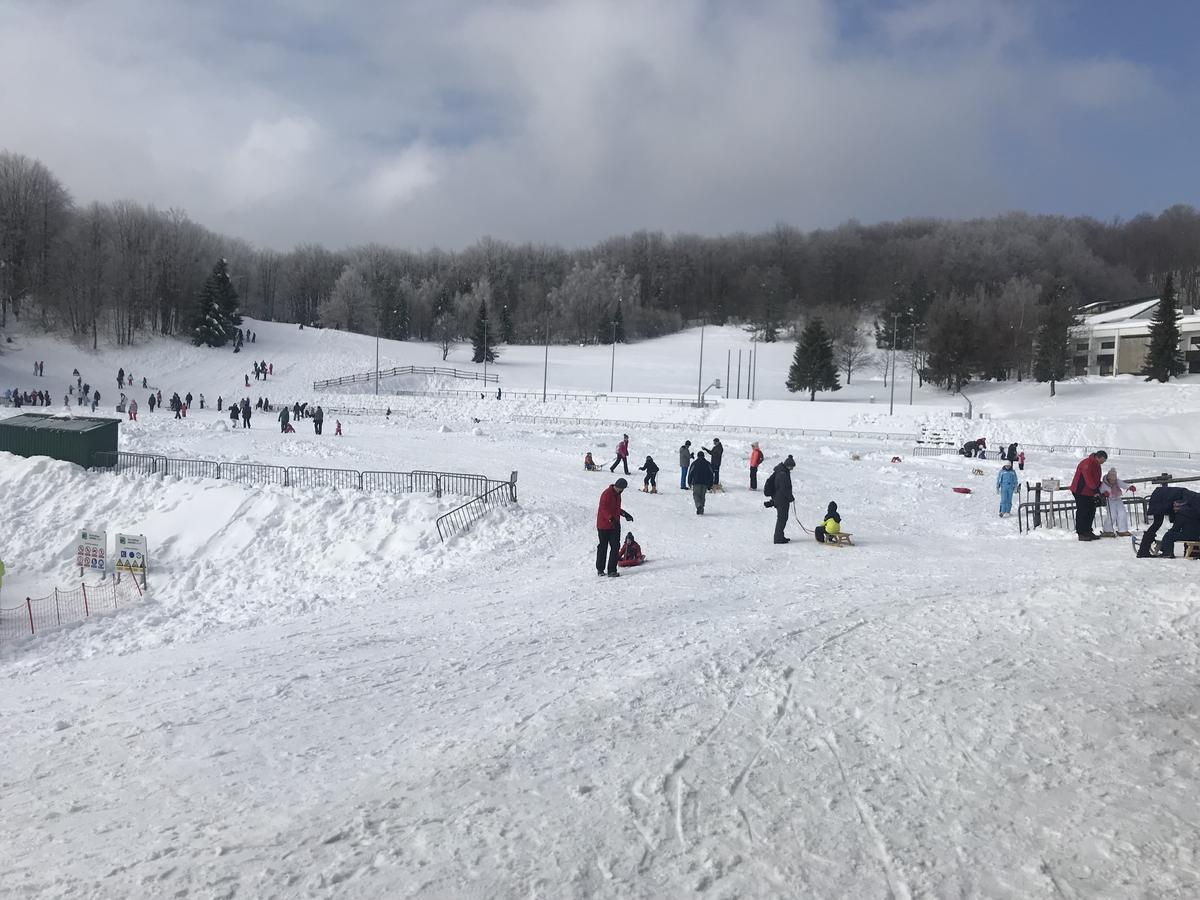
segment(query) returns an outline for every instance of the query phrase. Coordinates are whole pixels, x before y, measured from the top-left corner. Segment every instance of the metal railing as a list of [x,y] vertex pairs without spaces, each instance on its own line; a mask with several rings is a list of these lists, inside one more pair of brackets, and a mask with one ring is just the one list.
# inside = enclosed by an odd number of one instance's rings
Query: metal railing
[[436,524],[440,540],[444,542],[454,535],[465,531],[482,518],[493,509],[515,502],[515,480],[512,484],[502,483],[438,518]]
[[387,370],[373,370],[362,373],[357,373],[337,378],[317,381],[313,383],[314,390],[330,387],[359,383],[372,382],[378,379],[406,375],[443,376],[463,380],[471,380],[495,384],[499,384],[499,376],[495,374],[486,374],[447,367],[419,367],[410,365],[398,367]]
[[[566,401],[607,402],[636,405],[663,405],[685,407],[698,407],[697,400],[691,399],[651,395],[604,394],[580,392],[547,392],[544,396],[545,400]],[[498,399],[543,400],[543,393],[539,391],[503,391],[500,398],[496,398],[494,392],[483,392],[476,390],[450,389],[392,389],[380,393],[389,397],[412,397],[482,399]],[[705,400],[704,406],[719,405],[718,399]]]
[[249,484],[273,484],[285,487],[347,489],[391,493],[432,493],[439,497],[444,494],[481,495],[499,486],[507,487],[513,503],[516,497],[516,471],[505,481],[469,473],[418,471],[407,472],[387,471],[361,472],[357,470],[295,466],[287,467],[250,463],[181,459],[171,459],[155,455],[100,451],[93,455],[95,469],[112,472],[129,472],[146,475],[211,478]]
[[720,425],[700,423],[684,423],[652,422],[536,415],[515,415],[513,420],[518,422],[627,429],[631,427],[641,429],[660,429],[723,434],[770,435],[808,437],[821,437],[886,440],[911,442],[917,437],[910,433],[898,433],[852,430]]
[[[1074,499],[1070,500],[1030,500],[1019,504],[1017,516],[1018,520],[1019,532],[1026,532],[1038,527],[1065,528],[1075,528],[1076,506]],[[1122,503],[1130,514],[1130,524],[1147,524],[1147,498],[1139,497],[1122,497]],[[1102,500],[1097,506],[1097,516],[1102,515],[1102,505],[1107,503]]]

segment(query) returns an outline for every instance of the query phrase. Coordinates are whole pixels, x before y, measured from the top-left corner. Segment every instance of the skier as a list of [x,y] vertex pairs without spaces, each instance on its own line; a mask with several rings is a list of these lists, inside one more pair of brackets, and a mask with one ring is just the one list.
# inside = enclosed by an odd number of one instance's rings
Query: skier
[[765,457],[760,448],[758,442],[752,442],[752,448],[749,461],[750,473],[750,489],[757,492],[757,472]]
[[138,405],[135,399],[130,399],[128,407],[128,416],[130,421],[137,422],[137,415]]
[[281,433],[286,433],[289,422],[289,411],[286,406],[281,409],[278,418],[281,428]]
[[614,472],[618,464],[623,465],[625,476],[630,474],[628,464],[629,442],[629,436],[624,433],[622,441],[618,443],[616,451],[616,458],[610,468],[610,472]]
[[1136,554],[1140,558],[1151,558],[1150,547],[1165,518],[1174,524],[1175,520],[1174,502],[1185,500],[1191,492],[1183,488],[1161,485],[1152,491],[1148,499],[1146,513],[1152,520],[1142,538]]
[[637,470],[646,472],[642,492],[652,493],[657,494],[656,476],[659,470],[659,468],[651,456],[647,456],[644,465]]
[[1018,485],[1018,480],[1011,461],[1006,461],[997,476],[996,485],[996,490],[1000,497],[999,515],[1001,518],[1011,515],[1013,493]]
[[687,481],[693,492],[694,503],[697,515],[704,515],[706,496],[713,483],[713,471],[702,450],[697,452],[696,458],[692,463],[688,471]]
[[322,407],[318,405],[314,411],[312,416],[313,420],[315,435],[321,435],[323,431],[323,427],[324,413]]
[[1092,541],[1100,538],[1092,530],[1101,484],[1101,464],[1107,460],[1106,451],[1098,450],[1081,460],[1077,466],[1070,488],[1075,500],[1076,512],[1076,531],[1078,541]]
[[821,524],[814,529],[814,536],[816,540],[821,543],[826,543],[826,535],[836,534],[840,532],[840,527],[841,519],[836,502],[832,501],[828,504],[825,516]]
[[1123,481],[1119,477],[1116,471],[1113,467],[1106,475],[1101,486],[1101,494],[1107,498],[1107,508],[1113,531],[1120,537],[1130,537],[1128,512],[1122,500],[1124,493],[1136,493],[1136,486]]
[[[618,577],[617,564],[620,546],[620,517],[632,523],[633,517],[621,508],[621,495],[629,483],[623,478],[619,478],[603,491],[600,498],[597,513],[598,542],[596,556],[596,568],[598,576]],[[604,564],[607,552],[607,566]]]
[[720,486],[720,467],[724,448],[719,438],[714,437],[712,449],[705,448],[710,457],[710,462],[713,474],[713,484],[714,488]]
[[687,474],[694,455],[690,450],[691,441],[686,439],[684,443],[679,449],[679,461],[681,473],[680,478],[680,490],[687,490]]
[[774,507],[776,511],[776,523],[774,537],[774,544],[784,544],[791,541],[785,534],[790,506],[794,500],[791,473],[795,466],[794,458],[789,454],[785,460],[776,466],[764,485],[764,494],[771,498],[763,504],[768,508]]
[[632,532],[628,532],[621,547],[617,563],[617,567],[634,567],[640,565],[645,561],[645,557],[639,545],[633,536]]

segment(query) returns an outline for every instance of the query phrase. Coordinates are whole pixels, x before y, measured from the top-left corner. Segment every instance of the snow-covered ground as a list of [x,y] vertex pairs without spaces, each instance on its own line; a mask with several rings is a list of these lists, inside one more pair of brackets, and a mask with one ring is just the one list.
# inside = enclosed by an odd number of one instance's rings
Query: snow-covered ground
[[[345,435],[281,434],[269,415],[233,432],[214,411],[193,409],[184,422],[158,412],[122,426],[122,449],[178,456],[369,469],[430,469],[519,475],[519,504],[442,546],[432,521],[456,499],[241,486],[217,481],[89,474],[62,463],[0,456],[6,577],[0,602],[71,582],[70,538],[79,526],[146,532],[152,553],[151,597],[141,605],[0,648],[3,777],[0,781],[0,895],[51,897],[1193,897],[1200,894],[1197,570],[1185,562],[1135,561],[1126,542],[1077,543],[1064,531],[1018,535],[1015,521],[995,517],[994,463],[911,457],[905,442],[763,438],[769,464],[796,455],[799,518],[811,528],[828,501],[837,499],[857,548],[821,548],[793,524],[790,546],[771,545],[772,514],[746,486],[750,434],[728,436],[721,493],[700,519],[675,480],[678,443],[711,446],[712,424],[905,431],[929,424],[1024,441],[1115,441],[1161,449],[1196,447],[1198,385],[1096,381],[1063,384],[1052,403],[1043,384],[968,388],[983,421],[952,419],[962,399],[919,389],[910,408],[903,378],[891,418],[882,383],[868,381],[814,403],[787,400],[781,387],[791,345],[762,350],[758,403],[730,400],[708,410],[603,402],[391,398],[393,415],[344,418]],[[245,355],[164,342],[97,354],[26,333],[0,353],[0,385],[64,391],[73,366],[99,388],[110,410],[117,365],[165,392],[342,401],[311,393],[311,381],[371,368],[374,340],[262,322]],[[616,581],[594,577],[595,501],[613,477],[581,470],[583,451],[612,459],[613,430],[515,420],[530,413],[628,421],[636,467],[650,452],[662,467],[658,496],[629,491],[624,502],[649,561]],[[694,394],[698,333],[618,349],[618,393]],[[607,390],[608,348],[551,348],[550,390]],[[497,369],[507,390],[541,389],[541,348],[506,348]],[[441,363],[435,347],[382,343],[382,366]],[[707,330],[705,379],[724,378],[724,345],[737,331]],[[1032,456],[1026,477],[1069,476],[1075,458]],[[251,355],[275,363],[275,378],[243,387]],[[1125,478],[1156,473],[1163,464],[1120,462]],[[1170,463],[1175,474],[1200,474],[1200,463]],[[47,378],[32,378],[32,360],[45,359]]]

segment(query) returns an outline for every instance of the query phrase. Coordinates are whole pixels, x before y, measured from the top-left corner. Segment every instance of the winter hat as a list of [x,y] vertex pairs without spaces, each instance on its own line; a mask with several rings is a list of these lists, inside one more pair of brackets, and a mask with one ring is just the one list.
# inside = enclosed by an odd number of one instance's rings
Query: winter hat
[[685,440],[684,445],[685,446],[690,446],[692,442],[689,440]]
[[788,469],[796,467],[796,462],[790,453],[785,460],[784,464]]
[[837,503],[833,501],[830,501],[827,508],[827,517],[838,510]]
[[625,540],[628,542],[635,542],[635,538],[632,532],[627,532]]
[[623,478],[618,478],[614,485],[616,488],[622,489],[627,488],[628,484],[627,480]]
[[703,450],[699,451],[697,451],[697,458],[699,459],[703,459],[705,458],[705,454]]

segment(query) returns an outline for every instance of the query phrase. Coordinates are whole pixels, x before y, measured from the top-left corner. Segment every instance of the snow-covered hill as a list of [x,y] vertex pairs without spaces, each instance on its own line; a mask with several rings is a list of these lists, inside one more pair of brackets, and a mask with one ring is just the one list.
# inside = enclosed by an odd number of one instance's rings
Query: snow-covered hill
[[[768,468],[791,452],[798,462],[793,544],[772,545],[773,513],[746,487],[750,434],[727,436],[720,493],[699,518],[676,480],[679,443],[710,447],[715,425],[852,427],[902,432],[930,422],[1017,440],[1101,439],[1191,448],[1197,386],[1094,381],[1062,385],[1051,403],[1042,384],[968,389],[984,420],[960,421],[961,398],[899,386],[894,417],[880,382],[866,382],[814,403],[786,400],[781,386],[791,346],[762,351],[759,402],[728,400],[711,410],[593,401],[390,398],[393,414],[345,418],[345,434],[281,433],[269,415],[234,431],[210,408],[179,421],[159,412],[122,426],[122,449],[176,456],[354,468],[462,470],[502,477],[518,469],[521,504],[443,546],[431,523],[454,499],[252,487],[214,481],[84,473],[66,464],[0,456],[6,576],[0,602],[71,579],[70,537],[82,525],[146,532],[152,551],[151,597],[139,606],[0,648],[0,713],[4,726],[0,892],[16,896],[543,897],[809,896],[1190,897],[1198,894],[1195,664],[1200,625],[1192,564],[1134,560],[1127,542],[1079,543],[1052,529],[1025,536],[995,514],[995,463],[910,456],[907,442],[762,438]],[[112,404],[117,366],[169,392],[313,401],[311,381],[371,368],[373,339],[253,322],[260,338],[241,355],[162,342],[98,354],[26,333],[0,355],[0,384],[62,391],[75,366]],[[610,459],[618,430],[516,420],[541,413],[628,422],[635,468],[651,453],[661,467],[657,494],[641,494],[638,471],[623,501],[649,562],[613,581],[594,576],[596,498],[614,476],[581,470],[585,450]],[[698,333],[617,349],[619,392],[694,394]],[[549,389],[607,390],[608,348],[551,348]],[[507,390],[541,389],[541,348],[506,348],[497,369]],[[804,534],[835,499],[858,547],[826,549]],[[441,363],[435,347],[381,343],[382,366]],[[723,345],[736,331],[707,330],[705,379],[725,378]],[[1024,477],[1068,476],[1076,459],[1033,455]],[[244,388],[251,356],[275,363],[275,377]],[[1160,464],[1119,462],[1126,477],[1159,472]],[[33,379],[32,360],[46,360],[46,379]]]

